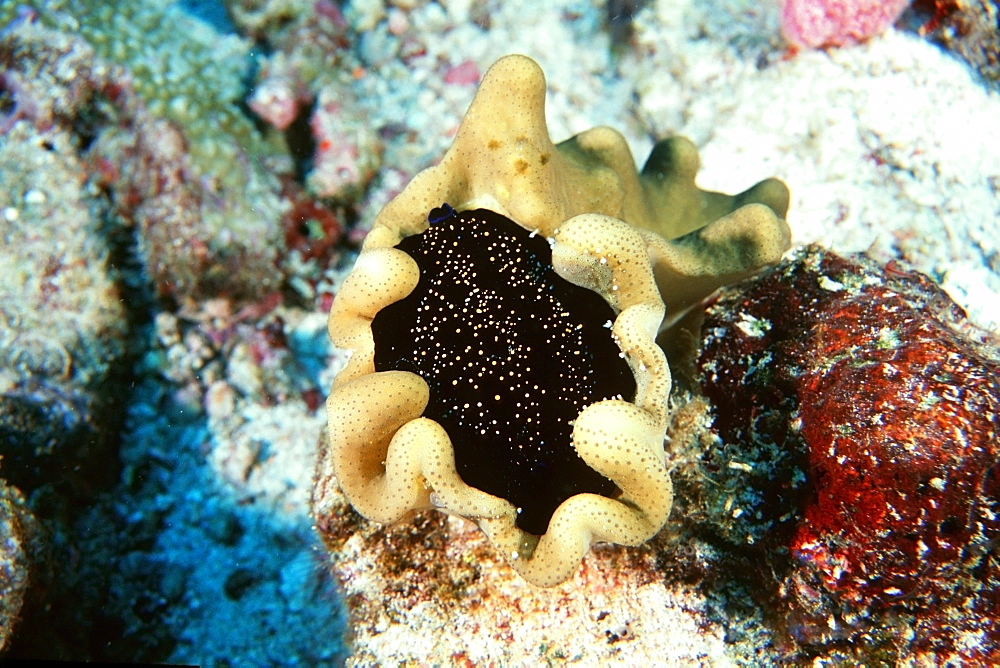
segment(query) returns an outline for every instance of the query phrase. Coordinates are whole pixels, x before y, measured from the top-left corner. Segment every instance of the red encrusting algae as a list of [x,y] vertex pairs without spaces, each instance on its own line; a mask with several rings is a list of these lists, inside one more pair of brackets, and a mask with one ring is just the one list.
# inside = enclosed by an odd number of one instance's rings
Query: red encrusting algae
[[[963,337],[970,329],[962,310],[926,277],[896,269],[887,272],[868,259],[847,259],[812,247],[765,275],[725,294],[708,310],[701,364],[705,392],[714,403],[720,437],[734,447],[762,440],[805,453],[809,494],[799,497],[799,508],[771,508],[770,514],[797,513],[794,529],[772,539],[770,559],[777,565],[776,598],[788,607],[790,630],[801,643],[818,646],[848,639],[861,640],[861,647],[884,647],[887,636],[877,628],[907,623],[922,632],[890,641],[896,651],[941,660],[1000,660],[1000,598],[993,594],[1000,580],[995,551],[1000,532],[1000,366],[988,344]],[[750,398],[766,401],[750,410],[733,406]],[[774,409],[785,415],[785,425],[773,419]]]

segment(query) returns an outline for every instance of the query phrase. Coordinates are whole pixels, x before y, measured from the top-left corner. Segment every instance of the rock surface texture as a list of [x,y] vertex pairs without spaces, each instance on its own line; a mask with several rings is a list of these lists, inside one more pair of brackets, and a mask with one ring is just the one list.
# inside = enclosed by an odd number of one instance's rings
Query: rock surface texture
[[[933,659],[992,663],[1000,657],[997,541],[1000,536],[1000,375],[995,348],[967,324],[963,311],[926,277],[859,258],[850,259],[809,247],[761,277],[726,291],[707,311],[700,364],[704,390],[715,409],[715,426],[726,455],[710,455],[710,470],[740,474],[741,497],[729,505],[740,512],[720,515],[731,539],[765,547],[778,578],[775,595],[788,612],[789,630],[802,644],[862,647],[869,657],[903,651]],[[746,514],[741,535],[731,519]],[[914,634],[898,633],[909,625]]]

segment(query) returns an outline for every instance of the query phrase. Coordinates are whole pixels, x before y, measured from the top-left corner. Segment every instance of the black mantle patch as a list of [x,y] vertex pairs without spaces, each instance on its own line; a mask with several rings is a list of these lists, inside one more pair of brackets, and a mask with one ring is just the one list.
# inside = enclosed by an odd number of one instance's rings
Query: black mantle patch
[[484,209],[456,212],[446,205],[429,213],[430,229],[402,241],[397,247],[413,257],[420,269],[420,281],[410,296],[381,310],[372,321],[376,370],[405,370],[419,374],[430,387],[430,401],[424,415],[444,426],[454,445],[457,471],[466,484],[508,500],[521,510],[517,525],[528,533],[543,534],[556,507],[572,495],[588,492],[612,497],[618,491],[614,484],[584,464],[571,444],[572,423],[584,407],[599,400],[619,397],[632,401],[636,390],[634,378],[609,330],[616,314],[600,295],[562,280],[552,268],[550,243],[499,214]]

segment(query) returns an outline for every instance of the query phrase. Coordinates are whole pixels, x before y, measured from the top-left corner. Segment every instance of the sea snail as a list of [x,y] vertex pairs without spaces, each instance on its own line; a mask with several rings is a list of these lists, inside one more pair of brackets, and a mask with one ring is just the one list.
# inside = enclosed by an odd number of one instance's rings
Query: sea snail
[[778,260],[791,243],[784,217],[789,197],[782,182],[770,178],[736,197],[702,191],[693,186],[699,158],[690,141],[674,137],[658,144],[640,175],[620,133],[598,127],[554,146],[544,121],[545,78],[534,60],[517,55],[504,57],[488,70],[451,147],[439,163],[417,175],[378,215],[355,265],[333,303],[329,321],[331,339],[352,354],[328,397],[328,442],[320,449],[313,511],[321,514],[339,487],[361,515],[379,522],[395,522],[413,510],[436,508],[473,520],[527,581],[546,587],[569,579],[594,541],[639,545],[661,530],[671,509],[672,489],[664,449],[671,379],[665,356],[655,340],[662,327],[719,287]]

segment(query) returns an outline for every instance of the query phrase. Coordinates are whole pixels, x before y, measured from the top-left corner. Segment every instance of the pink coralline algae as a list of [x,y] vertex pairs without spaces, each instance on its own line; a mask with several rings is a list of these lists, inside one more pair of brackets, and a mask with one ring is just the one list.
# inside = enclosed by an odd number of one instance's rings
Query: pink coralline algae
[[[766,549],[772,575],[772,593],[792,636],[804,646],[832,648],[849,658],[914,656],[926,661],[1000,662],[1000,565],[996,549],[1000,538],[1000,372],[995,349],[968,324],[961,309],[925,277],[891,265],[884,270],[868,259],[846,259],[811,247],[760,278],[726,292],[707,311],[700,362],[704,391],[715,407],[715,428],[737,470],[756,471],[758,504],[748,515],[757,525],[753,549]],[[787,453],[785,464],[755,461],[753,453],[771,449]],[[795,465],[806,475],[799,485],[791,484]],[[779,489],[766,489],[769,477]]]
[[862,42],[883,32],[896,21],[909,4],[909,0],[783,0],[781,4],[781,26],[784,37],[795,47],[810,48],[851,45]]
[[459,64],[449,68],[445,73],[443,77],[444,82],[451,85],[473,85],[478,83],[481,79],[481,75],[478,68],[474,62],[470,60],[466,60]]
[[262,62],[257,82],[248,102],[249,108],[262,119],[280,131],[286,131],[302,112],[309,110],[315,101],[317,81],[322,73],[336,71],[343,68],[342,57],[350,43],[347,25],[339,8],[335,4],[321,0],[310,7],[306,4],[299,6],[297,11],[286,3],[235,2],[231,5],[234,20],[247,32],[268,45],[274,53]]

